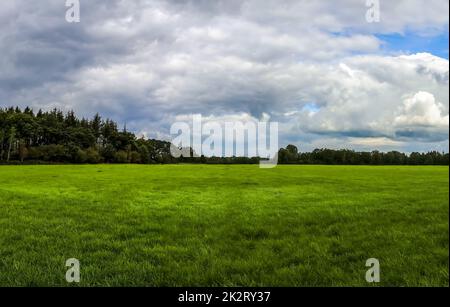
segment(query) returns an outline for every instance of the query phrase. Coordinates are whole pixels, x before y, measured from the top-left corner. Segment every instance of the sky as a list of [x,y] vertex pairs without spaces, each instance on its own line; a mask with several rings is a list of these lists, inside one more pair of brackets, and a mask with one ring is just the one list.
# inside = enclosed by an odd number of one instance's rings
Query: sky
[[449,152],[449,71],[448,52],[449,0],[380,0],[380,21],[368,23],[366,0],[343,0],[336,2],[317,0],[80,0],[80,23],[68,23],[65,18],[67,8],[64,0],[5,0],[0,6],[0,107],[15,106],[49,109],[73,110],[80,116],[92,117],[97,112],[122,124],[141,137],[170,139],[170,125],[198,113],[206,119],[222,122],[233,120],[256,121],[268,120],[279,122],[279,145],[295,144],[303,151],[324,147],[362,150],[398,150],[406,152],[436,150]]

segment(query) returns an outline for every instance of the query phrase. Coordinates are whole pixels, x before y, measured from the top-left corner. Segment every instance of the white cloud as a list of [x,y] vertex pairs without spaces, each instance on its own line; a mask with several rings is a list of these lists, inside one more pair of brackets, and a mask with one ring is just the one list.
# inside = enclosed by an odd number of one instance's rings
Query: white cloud
[[396,141],[393,140],[385,137],[375,137],[373,138],[349,138],[349,142],[354,145],[364,146],[368,148],[383,148],[389,146],[389,147],[393,147],[402,145],[402,142]]
[[[284,142],[308,142],[313,146],[328,142],[339,147],[366,145],[372,140],[387,140],[388,146],[400,146],[400,142],[440,142],[448,140],[447,128],[449,103],[449,64],[447,60],[426,53],[394,56],[384,54],[379,50],[382,43],[376,34],[403,33],[409,31],[423,35],[445,31],[448,27],[448,0],[403,0],[382,2],[381,24],[367,24],[365,1],[357,0],[340,1],[339,5],[326,1],[268,0],[167,1],[149,0],[123,1],[82,1],[82,22],[74,26],[64,21],[64,7],[59,0],[17,1],[0,6],[0,53],[0,101],[4,104],[30,105],[35,107],[73,109],[85,117],[97,112],[126,123],[129,127],[150,136],[167,135],[168,128],[177,117],[197,113],[213,118],[260,118],[269,116],[282,124]],[[421,92],[430,94],[423,99]]]
[[449,124],[449,115],[444,115],[445,109],[444,105],[436,101],[434,96],[430,93],[421,91],[417,93],[412,97],[405,99],[399,115],[394,120],[395,125],[399,127],[414,127],[418,126],[433,127],[441,127],[448,128]]

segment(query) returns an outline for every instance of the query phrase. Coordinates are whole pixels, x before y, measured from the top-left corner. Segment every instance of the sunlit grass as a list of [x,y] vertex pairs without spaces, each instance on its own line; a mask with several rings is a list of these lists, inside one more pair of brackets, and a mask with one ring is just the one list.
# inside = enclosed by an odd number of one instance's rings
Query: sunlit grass
[[255,166],[237,166],[172,165],[158,166],[116,165],[94,166],[0,166],[0,286],[65,286],[66,258],[78,258],[81,263],[81,286],[367,286],[365,261],[369,258],[378,258],[381,264],[381,286],[448,286],[449,235],[448,224],[449,210],[448,167],[282,166],[265,171]]

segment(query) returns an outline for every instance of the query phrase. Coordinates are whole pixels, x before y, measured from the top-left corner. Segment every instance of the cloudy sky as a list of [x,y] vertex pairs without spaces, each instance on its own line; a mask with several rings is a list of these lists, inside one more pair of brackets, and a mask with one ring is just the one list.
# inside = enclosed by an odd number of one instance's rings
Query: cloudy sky
[[47,109],[56,107],[65,110],[73,109],[81,116],[91,116],[97,112],[126,125],[137,134],[153,138],[168,138],[171,123],[195,113],[217,121],[271,119],[280,123],[280,145],[297,144],[303,151],[318,147],[415,151],[436,150],[449,151],[449,101],[448,0],[381,0],[380,23],[368,23],[366,19],[366,0],[342,0],[333,2],[320,0],[81,0],[81,23],[66,23],[65,0],[4,0],[0,6],[0,106],[16,105]]

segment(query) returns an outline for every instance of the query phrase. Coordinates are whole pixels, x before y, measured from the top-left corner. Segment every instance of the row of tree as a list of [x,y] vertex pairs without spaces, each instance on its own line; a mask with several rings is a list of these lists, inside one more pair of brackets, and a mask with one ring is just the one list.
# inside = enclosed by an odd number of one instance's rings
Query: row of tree
[[156,140],[137,139],[135,135],[124,128],[121,132],[114,121],[108,119],[104,120],[97,114],[91,119],[77,118],[72,110],[65,114],[57,109],[47,112],[40,110],[35,114],[29,107],[22,110],[18,108],[0,109],[0,161],[6,162],[21,161],[37,161],[67,163],[169,163],[177,162],[170,156],[170,143]]
[[343,150],[317,149],[312,152],[300,153],[295,145],[290,145],[284,149],[280,149],[278,158],[280,164],[316,164],[339,165],[449,165],[449,154],[435,151],[424,153],[413,152],[409,155],[397,151],[385,152],[374,151],[372,152],[358,152],[351,150]]
[[[73,111],[65,113],[56,109],[46,112],[39,110],[36,114],[28,107],[23,110],[11,107],[6,109],[0,108],[0,163],[44,162],[49,163],[140,163],[144,164],[157,163],[197,163],[220,164],[259,164],[260,158],[232,157],[223,157],[173,158],[170,152],[170,143],[164,141],[138,138],[132,133],[127,131],[125,127],[120,131],[116,123],[109,119],[102,119],[97,113],[92,119],[78,118]],[[285,149],[279,149],[279,164],[345,164],[402,165],[406,164],[417,165],[449,165],[449,155],[437,152],[407,154],[396,152],[381,153],[377,151],[373,152],[358,152],[347,150],[340,150],[318,149],[310,153],[300,153],[295,146],[290,145]]]

